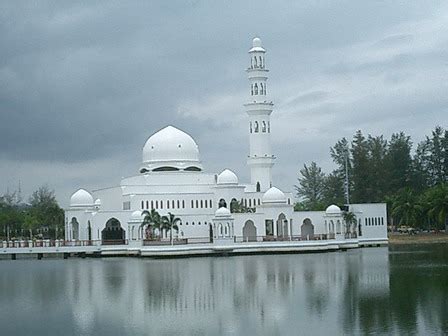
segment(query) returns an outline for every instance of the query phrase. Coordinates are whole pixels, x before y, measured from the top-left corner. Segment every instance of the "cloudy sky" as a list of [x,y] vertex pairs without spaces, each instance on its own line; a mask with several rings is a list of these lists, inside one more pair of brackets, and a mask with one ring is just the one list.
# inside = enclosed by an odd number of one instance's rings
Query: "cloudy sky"
[[71,1],[1,1],[0,6],[0,193],[17,187],[20,180],[25,197],[42,183],[54,188],[61,205],[66,206],[71,193],[78,187],[92,189],[118,184],[121,177],[135,174],[140,166],[142,145],[152,133],[169,124],[175,125],[193,136],[198,143],[205,169],[214,173],[229,167],[237,172],[242,181],[250,177],[245,163],[248,150],[247,124],[243,104],[247,98],[248,82],[244,70],[249,63],[247,52],[255,35],[260,36],[267,51],[267,65],[270,70],[269,88],[275,107],[271,118],[273,149],[278,158],[274,170],[274,184],[286,190],[291,190],[301,165],[315,160],[328,172],[333,168],[328,148],[343,136],[350,138],[357,129],[374,135],[405,131],[418,143],[436,124],[448,127],[448,3],[444,1],[369,1],[347,0],[277,1]]

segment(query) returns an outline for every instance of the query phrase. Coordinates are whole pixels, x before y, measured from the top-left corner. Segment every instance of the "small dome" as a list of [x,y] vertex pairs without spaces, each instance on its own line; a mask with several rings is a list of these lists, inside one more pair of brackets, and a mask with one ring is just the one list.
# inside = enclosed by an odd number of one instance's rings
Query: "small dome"
[[138,210],[134,211],[131,215],[131,220],[141,220],[143,219],[142,212]]
[[99,198],[95,200],[94,205],[97,206],[101,206],[101,204],[102,204],[100,199]]
[[259,37],[255,37],[252,41],[252,47],[249,51],[250,53],[255,52],[260,52],[264,53],[265,51],[265,50],[262,46],[262,42],[260,38]]
[[231,216],[231,214],[230,210],[224,207],[222,207],[217,210],[216,209],[215,216],[218,217],[227,217]]
[[172,126],[167,126],[150,137],[146,142],[143,149],[143,164],[140,172],[155,171],[176,171],[180,170],[193,171],[199,171],[203,168],[200,163],[198,146],[191,136],[184,132]]
[[262,198],[262,202],[265,203],[286,203],[286,197],[284,193],[279,189],[275,187],[271,187],[270,189],[265,192]]
[[231,184],[233,185],[238,184],[238,178],[235,173],[228,169],[226,169],[220,173],[217,178],[217,184],[222,185],[227,185]]
[[340,215],[341,213],[341,209],[337,206],[333,204],[328,207],[327,207],[326,211],[325,211],[327,215]]
[[262,45],[261,39],[257,37],[255,37],[252,42],[253,47],[261,47]]
[[73,207],[87,207],[92,206],[94,202],[93,199],[92,195],[84,189],[80,189],[74,193],[71,197],[70,202],[70,206]]

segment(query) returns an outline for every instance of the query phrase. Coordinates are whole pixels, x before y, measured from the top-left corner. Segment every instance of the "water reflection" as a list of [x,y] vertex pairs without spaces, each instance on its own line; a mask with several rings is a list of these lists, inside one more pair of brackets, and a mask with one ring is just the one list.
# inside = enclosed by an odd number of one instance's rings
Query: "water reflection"
[[[317,335],[346,334],[440,333],[447,331],[447,304],[448,256],[446,247],[440,250],[423,253],[408,253],[380,248],[321,254],[284,255],[153,260],[143,259],[85,259],[1,262],[0,309],[5,312],[0,317],[0,324],[6,328],[1,330],[14,334],[55,335],[144,335],[148,334],[219,335],[294,335],[300,333]],[[428,265],[428,256],[436,255]]]

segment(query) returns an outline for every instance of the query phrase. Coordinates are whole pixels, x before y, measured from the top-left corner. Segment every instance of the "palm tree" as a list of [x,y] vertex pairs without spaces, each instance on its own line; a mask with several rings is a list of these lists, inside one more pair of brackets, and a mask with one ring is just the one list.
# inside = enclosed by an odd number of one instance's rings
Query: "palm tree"
[[173,243],[173,236],[172,234],[173,228],[177,233],[179,229],[177,223],[181,221],[181,219],[177,217],[173,214],[169,212],[167,216],[163,216],[161,219],[161,228],[166,230],[170,232],[170,241],[172,245]]
[[401,189],[393,201],[392,210],[392,216],[399,218],[399,224],[402,225],[415,226],[417,221],[421,218],[423,208],[414,192],[409,188]]
[[161,217],[159,213],[154,209],[153,208],[150,212],[146,210],[141,213],[144,217],[142,224],[139,226],[143,229],[146,226],[148,226],[150,234],[150,237],[153,237],[154,231],[155,228],[160,229],[161,223]]
[[345,211],[343,214],[343,218],[345,222],[346,226],[346,237],[351,235],[349,234],[353,231],[351,230],[352,226],[356,225],[357,221],[356,215],[353,212],[349,211]]
[[428,203],[428,215],[432,218],[438,222],[442,228],[445,224],[445,229],[447,229],[448,223],[448,185],[442,184],[432,188],[426,193],[425,197]]

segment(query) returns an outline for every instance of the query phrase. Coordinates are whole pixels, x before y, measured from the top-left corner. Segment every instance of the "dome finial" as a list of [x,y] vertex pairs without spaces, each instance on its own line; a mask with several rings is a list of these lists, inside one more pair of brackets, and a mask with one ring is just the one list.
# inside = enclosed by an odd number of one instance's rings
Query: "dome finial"
[[261,47],[262,45],[261,39],[257,36],[253,39],[252,43],[253,45],[253,47]]

